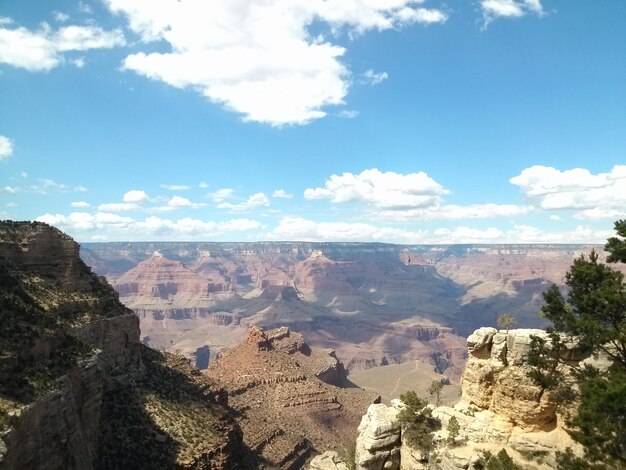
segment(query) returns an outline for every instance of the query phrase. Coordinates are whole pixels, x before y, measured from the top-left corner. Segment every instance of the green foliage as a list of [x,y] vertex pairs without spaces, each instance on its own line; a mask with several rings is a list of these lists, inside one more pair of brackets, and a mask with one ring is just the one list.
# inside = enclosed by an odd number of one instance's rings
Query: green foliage
[[486,451],[483,465],[486,470],[517,470],[521,468],[514,463],[512,459],[503,448],[495,456]]
[[340,453],[340,458],[346,463],[348,470],[356,470],[356,445],[355,443],[351,445],[342,449]]
[[443,384],[442,384],[441,380],[433,380],[428,390],[430,396],[435,398],[435,402],[436,406],[440,406],[441,396],[441,392],[443,388]]
[[398,414],[398,420],[401,425],[403,434],[408,444],[420,450],[424,453],[429,453],[433,446],[433,432],[441,428],[440,420],[432,416],[431,409],[427,406],[427,402],[419,397],[414,391],[409,391],[399,397],[405,406]]
[[517,318],[512,314],[507,313],[503,313],[498,316],[497,321],[497,326],[502,329],[506,329],[508,334],[509,329],[513,327],[517,324]]
[[[562,468],[593,468],[594,461],[609,466],[626,467],[626,349],[626,287],[623,274],[600,262],[598,254],[593,251],[587,258],[583,255],[576,259],[566,276],[567,293],[566,298],[558,287],[552,286],[545,294],[541,315],[553,322],[553,327],[548,329],[550,341],[532,337],[528,361],[532,368],[530,375],[538,385],[552,391],[551,397],[559,404],[566,404],[578,401],[578,407],[573,416],[569,416],[568,424],[574,428],[570,435],[584,446],[587,467],[580,467],[580,460],[571,453],[561,454]],[[565,340],[561,333],[568,333],[567,341],[572,342],[584,353],[596,355],[601,353],[611,361],[608,370],[601,370],[588,365],[584,367],[570,363],[567,359]],[[606,246],[610,261],[626,261],[626,221],[622,220],[615,223],[619,237],[610,238]],[[565,366],[569,366],[569,374],[563,372]]]
[[618,236],[609,238],[605,246],[605,250],[609,253],[607,260],[609,262],[619,262],[626,263],[626,220],[619,220],[615,222],[614,226]]
[[447,440],[449,445],[454,445],[457,437],[459,436],[460,428],[459,422],[456,417],[452,416],[449,421],[447,426],[448,434],[448,438]]

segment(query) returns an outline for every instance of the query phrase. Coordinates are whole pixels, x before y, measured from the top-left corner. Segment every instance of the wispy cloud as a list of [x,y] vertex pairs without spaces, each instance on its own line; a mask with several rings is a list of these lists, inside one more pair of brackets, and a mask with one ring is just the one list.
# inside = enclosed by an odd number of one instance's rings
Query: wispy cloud
[[53,31],[50,26],[44,23],[39,29],[34,31],[21,27],[12,28],[0,27],[0,62],[16,67],[32,71],[49,71],[65,61],[64,53],[69,52],[108,48],[125,45],[126,41],[121,30],[106,31],[97,26],[79,26],[75,25],[65,26]]
[[0,161],[7,159],[13,154],[13,142],[7,136],[0,135]]

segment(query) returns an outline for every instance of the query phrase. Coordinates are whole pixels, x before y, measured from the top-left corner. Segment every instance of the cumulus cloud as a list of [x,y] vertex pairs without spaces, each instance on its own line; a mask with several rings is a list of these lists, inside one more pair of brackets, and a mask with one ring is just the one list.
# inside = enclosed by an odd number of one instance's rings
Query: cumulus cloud
[[129,203],[140,203],[145,202],[149,199],[147,194],[141,190],[132,190],[125,193],[123,197],[123,201]]
[[347,172],[340,175],[332,174],[323,187],[305,189],[304,195],[305,199],[328,199],[335,203],[361,202],[385,209],[407,209],[431,206],[441,201],[442,196],[448,193],[446,189],[423,172],[408,174],[401,174],[393,172],[382,172],[375,168],[362,171],[359,175]]
[[[98,210],[106,212],[127,212],[139,209],[139,205],[132,203],[106,203],[98,205]],[[82,205],[78,207],[83,207]]]
[[163,240],[208,240],[214,237],[229,233],[249,231],[262,228],[262,224],[257,221],[249,219],[236,219],[224,221],[203,221],[199,219],[185,218],[174,220],[152,216],[142,220],[134,220],[133,218],[111,213],[100,212],[93,214],[85,212],[74,212],[68,215],[58,214],[46,214],[35,219],[58,227],[81,238],[99,239],[136,240],[154,239]]
[[21,27],[14,28],[0,27],[0,62],[31,71],[48,71],[65,61],[64,53],[74,51],[83,51],[121,46],[125,44],[125,38],[120,30],[106,31],[99,27],[91,25],[83,26],[72,25],[61,27],[55,32],[45,22],[39,29],[34,31]]
[[250,196],[246,201],[239,203],[235,203],[223,202],[217,205],[218,208],[223,209],[227,209],[237,211],[243,211],[255,209],[259,207],[270,207],[270,202],[267,196],[263,193],[257,193]]
[[317,21],[329,26],[335,32],[346,30],[351,34],[361,34],[373,30],[381,31],[419,23],[428,24],[446,22],[447,16],[443,11],[418,6],[425,0],[398,0],[382,2],[366,0],[274,0],[239,2],[216,0],[212,2],[156,0],[106,0],[109,10],[125,16],[131,29],[140,36],[144,43],[163,41],[171,47],[169,52],[137,52],[126,57],[123,67],[154,80],[159,80],[179,88],[188,88],[197,91],[210,100],[243,115],[244,120],[268,123],[272,125],[303,124],[326,115],[326,106],[342,104],[349,88],[350,72],[341,60],[347,49],[330,42],[321,35],[314,37],[309,32],[310,25]]
[[187,199],[176,195],[168,200],[167,206],[173,208],[196,208],[206,206],[206,203],[194,203]]
[[190,188],[190,186],[184,185],[177,185],[175,184],[171,185],[163,184],[159,186],[164,189],[176,191],[174,190],[189,190]]
[[206,198],[207,197],[216,203],[221,203],[227,200],[234,198],[234,189],[230,188],[223,188],[211,193],[207,194]]
[[323,187],[305,189],[304,196],[307,200],[327,199],[336,204],[345,203],[358,203],[366,205],[368,217],[381,220],[390,220],[396,222],[405,222],[419,220],[448,219],[481,219],[497,217],[511,217],[525,214],[532,208],[513,204],[495,204],[491,203],[464,205],[446,204],[444,198],[449,192],[445,187],[423,172],[404,174],[392,172],[382,172],[375,168],[363,171],[359,174],[346,173],[330,176]]
[[510,179],[511,183],[519,187],[529,203],[539,209],[546,210],[563,210],[576,211],[575,216],[580,219],[608,219],[623,215],[626,204],[626,165],[615,165],[609,172],[605,173],[592,174],[589,170],[580,168],[562,171],[552,167],[540,166],[535,166],[524,169],[520,174]]
[[273,192],[272,196],[273,198],[286,199],[291,199],[295,196],[292,194],[287,193],[284,189],[278,189]]
[[85,208],[90,207],[90,204],[86,202],[82,201],[76,201],[71,203],[71,207],[80,208]]
[[434,205],[430,207],[422,209],[396,210],[380,211],[372,215],[378,218],[388,220],[402,221],[417,220],[435,220],[482,219],[498,217],[513,217],[523,215],[530,211],[529,207],[510,204],[498,204],[488,203],[486,204],[473,204],[464,206],[450,204]]
[[133,219],[115,214],[111,213],[101,212],[94,214],[83,212],[74,212],[68,215],[56,214],[46,214],[41,216],[36,219],[37,221],[44,222],[57,227],[74,231],[76,230],[81,231],[99,229],[126,228],[133,223]]
[[18,192],[18,188],[9,186],[8,185],[1,188],[0,189],[0,193],[13,194],[17,193]]
[[428,243],[443,244],[460,244],[473,243],[478,244],[501,243],[505,244],[518,243],[587,243],[592,244],[605,242],[607,238],[614,235],[613,231],[603,230],[595,230],[585,226],[577,226],[573,231],[553,232],[545,231],[535,227],[516,223],[512,228],[505,230],[492,227],[484,229],[478,229],[462,226],[451,229],[439,229],[434,231],[433,236],[428,238]]
[[540,0],[481,0],[480,5],[486,24],[497,18],[512,18],[524,16],[529,13],[533,13],[540,16],[544,14],[544,11]]
[[418,244],[424,242],[426,232],[418,231],[410,231],[387,227],[378,227],[370,224],[362,223],[328,222],[317,222],[308,219],[296,217],[285,217],[279,221],[278,225],[268,234],[268,238],[276,240],[313,241],[363,241],[408,244]]
[[0,135],[0,161],[7,159],[13,154],[13,142],[7,136]]

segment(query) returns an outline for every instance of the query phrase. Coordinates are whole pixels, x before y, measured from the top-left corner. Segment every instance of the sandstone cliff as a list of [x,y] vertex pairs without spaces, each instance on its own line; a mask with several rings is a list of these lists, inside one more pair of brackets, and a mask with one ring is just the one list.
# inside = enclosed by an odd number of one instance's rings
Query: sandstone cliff
[[[388,407],[382,404],[371,405],[362,419],[356,444],[355,464],[358,470],[400,470],[437,469],[446,470],[483,468],[485,451],[496,455],[503,448],[523,469],[545,469],[556,468],[555,452],[572,448],[575,453],[581,453],[581,448],[566,432],[563,421],[547,392],[536,386],[528,376],[527,357],[531,335],[548,338],[543,330],[522,329],[505,332],[490,328],[479,328],[467,340],[469,356],[462,380],[462,399],[453,407],[442,406],[433,409],[432,414],[442,422],[442,430],[435,432],[435,449],[427,456],[406,444],[395,416],[403,405],[399,400],[392,400],[392,406]],[[333,468],[343,461],[337,457],[325,455],[314,461],[317,469]],[[460,425],[460,433],[453,443],[448,442],[448,424],[453,416]],[[564,359],[575,363],[585,359],[574,348],[564,352]]]

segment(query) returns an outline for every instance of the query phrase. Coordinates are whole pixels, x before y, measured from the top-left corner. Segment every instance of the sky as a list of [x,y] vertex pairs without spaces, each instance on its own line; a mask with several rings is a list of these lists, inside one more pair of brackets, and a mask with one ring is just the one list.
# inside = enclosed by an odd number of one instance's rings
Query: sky
[[80,241],[241,241],[274,240],[387,242],[404,244],[461,243],[603,243],[613,232],[613,221],[626,217],[626,3],[622,0],[289,0],[26,0],[15,2],[0,0],[0,219],[37,220],[53,224]]

